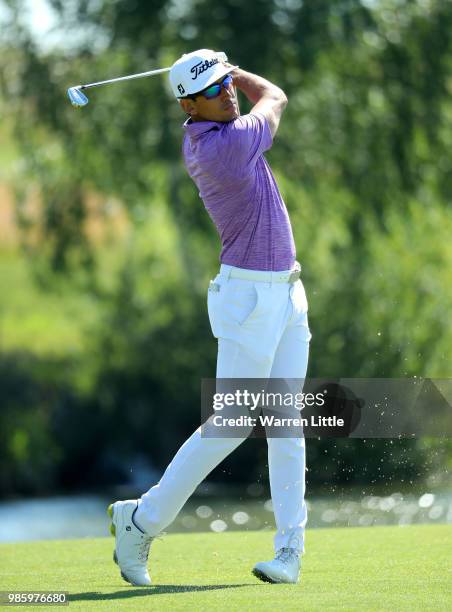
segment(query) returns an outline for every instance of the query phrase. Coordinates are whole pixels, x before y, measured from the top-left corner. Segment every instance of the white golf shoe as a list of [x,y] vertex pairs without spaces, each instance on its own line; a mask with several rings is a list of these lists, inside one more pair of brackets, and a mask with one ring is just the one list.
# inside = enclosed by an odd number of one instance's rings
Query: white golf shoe
[[112,504],[108,508],[108,514],[112,520],[110,528],[111,533],[115,536],[115,550],[113,556],[114,561],[119,567],[124,580],[135,586],[147,586],[151,585],[151,580],[147,568],[147,561],[149,553],[149,549],[153,538],[139,529],[134,523],[132,519],[134,513],[138,506],[137,500],[127,500],[125,501],[118,501]]
[[297,550],[293,548],[281,548],[277,553],[274,560],[266,562],[260,562],[255,565],[253,569],[253,574],[262,581],[273,583],[296,583],[299,581],[300,565],[300,556]]

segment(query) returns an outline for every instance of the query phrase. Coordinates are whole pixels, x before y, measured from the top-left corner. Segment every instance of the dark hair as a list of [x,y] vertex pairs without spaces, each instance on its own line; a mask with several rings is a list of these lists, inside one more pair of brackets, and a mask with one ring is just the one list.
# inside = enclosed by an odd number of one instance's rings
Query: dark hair
[[191,94],[186,96],[182,96],[177,98],[178,100],[191,99],[195,101],[196,100],[196,96],[198,96],[200,92],[199,93]]

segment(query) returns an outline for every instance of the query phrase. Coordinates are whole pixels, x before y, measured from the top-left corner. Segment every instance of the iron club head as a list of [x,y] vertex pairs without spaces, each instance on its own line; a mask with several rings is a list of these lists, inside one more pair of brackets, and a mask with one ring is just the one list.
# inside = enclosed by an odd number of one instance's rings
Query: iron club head
[[88,104],[88,98],[82,93],[78,87],[70,87],[67,91],[68,97],[74,107],[80,107],[84,106]]

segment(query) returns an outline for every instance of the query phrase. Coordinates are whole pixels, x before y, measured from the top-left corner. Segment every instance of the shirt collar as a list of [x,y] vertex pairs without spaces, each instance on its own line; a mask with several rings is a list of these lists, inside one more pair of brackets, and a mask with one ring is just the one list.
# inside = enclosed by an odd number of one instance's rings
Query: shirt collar
[[197,137],[214,129],[220,129],[224,124],[219,122],[209,121],[192,122],[190,118],[188,118],[183,125],[185,132],[191,137]]

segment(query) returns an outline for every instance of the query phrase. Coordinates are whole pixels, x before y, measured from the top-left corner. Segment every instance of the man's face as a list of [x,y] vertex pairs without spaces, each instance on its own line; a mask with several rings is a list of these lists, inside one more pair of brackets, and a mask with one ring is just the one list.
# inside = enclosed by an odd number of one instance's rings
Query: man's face
[[[180,104],[185,113],[190,114],[192,121],[205,121],[228,122],[239,116],[238,104],[234,87],[232,81],[229,86],[223,86],[219,95],[215,98],[207,99],[202,95],[197,95],[194,101],[189,98],[180,100]],[[223,76],[214,83],[222,83],[225,77]]]

